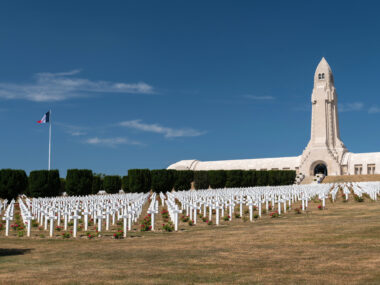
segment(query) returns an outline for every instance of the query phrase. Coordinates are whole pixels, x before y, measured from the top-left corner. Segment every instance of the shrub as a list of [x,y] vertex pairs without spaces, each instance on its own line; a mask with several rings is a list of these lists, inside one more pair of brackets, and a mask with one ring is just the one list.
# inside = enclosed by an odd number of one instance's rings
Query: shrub
[[130,192],[149,192],[151,188],[151,177],[149,169],[131,169],[128,171],[129,183],[129,188]]
[[122,230],[118,230],[117,232],[113,234],[113,237],[116,239],[121,239],[123,236],[123,231]]
[[271,213],[270,212],[270,217],[273,218],[278,218],[280,216],[278,212],[276,211]]
[[226,171],[222,170],[211,170],[213,171],[208,171],[208,181],[211,187],[211,188],[215,189],[220,188],[224,188],[226,184]]
[[70,237],[70,233],[62,233],[62,237],[65,239],[71,238]]
[[169,217],[169,213],[166,209],[162,209],[161,214],[163,219],[168,219]]
[[0,198],[7,199],[10,201],[17,198],[19,194],[25,193],[27,189],[28,183],[28,179],[24,170],[1,169],[0,172]]
[[55,230],[59,232],[60,231],[64,228],[61,226],[57,226],[56,225]]
[[195,171],[194,174],[194,179],[195,189],[208,189],[209,187],[208,171]]
[[168,192],[172,190],[174,186],[175,172],[176,171],[172,170],[161,169],[159,170],[151,170],[151,182],[152,190],[156,192],[156,193],[163,192]]
[[113,194],[117,194],[121,188],[121,180],[120,176],[105,176],[103,182],[104,190],[108,193]]
[[302,213],[302,209],[300,208],[296,208],[294,210],[296,215],[297,214],[301,214]]
[[240,219],[238,218],[242,218],[241,217],[239,213],[235,213],[235,218]]
[[175,231],[174,230],[174,224],[173,226],[172,222],[168,222],[167,224],[163,224],[163,230],[169,232]]
[[152,229],[151,222],[151,218],[150,213],[147,217],[146,215],[145,217],[141,224],[141,231],[150,231]]
[[194,178],[194,174],[193,171],[183,170],[179,171],[175,171],[174,173],[173,171],[175,180],[174,185],[175,190],[187,190],[191,189],[191,183],[192,183]]
[[224,221],[229,221],[230,217],[231,216],[225,215],[223,218]]
[[86,235],[88,239],[91,239],[95,237],[95,235],[90,233],[91,232],[87,232]]
[[181,219],[182,222],[188,222],[189,220],[189,216],[182,215],[180,219]]
[[194,225],[194,221],[193,220],[189,220],[188,222],[189,226],[193,226]]
[[53,170],[50,171],[46,170],[37,170],[35,171],[31,171],[29,177],[29,189],[28,193],[30,197],[54,197],[60,195],[61,185],[61,181],[59,175],[59,170]]
[[91,170],[81,169],[70,169],[67,171],[66,182],[66,193],[71,196],[76,195],[86,195],[91,194],[92,190],[92,187],[93,175]]
[[254,219],[258,219],[259,217],[259,215],[258,214],[254,214],[253,217]]
[[355,201],[360,202],[364,202],[364,198],[359,196],[355,194],[354,193],[354,197]]

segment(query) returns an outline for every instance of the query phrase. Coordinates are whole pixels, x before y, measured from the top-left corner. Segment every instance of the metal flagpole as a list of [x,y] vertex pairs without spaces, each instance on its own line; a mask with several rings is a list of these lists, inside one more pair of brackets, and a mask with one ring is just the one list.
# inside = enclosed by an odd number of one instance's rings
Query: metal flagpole
[[49,110],[49,154],[48,165],[48,169],[50,172],[51,164],[51,124],[52,126],[51,121],[51,110]]

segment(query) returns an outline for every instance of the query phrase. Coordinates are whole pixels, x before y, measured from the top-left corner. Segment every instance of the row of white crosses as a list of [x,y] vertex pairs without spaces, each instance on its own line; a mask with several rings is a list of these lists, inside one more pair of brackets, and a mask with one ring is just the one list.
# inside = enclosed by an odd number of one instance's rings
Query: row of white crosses
[[364,194],[368,194],[372,200],[377,200],[377,197],[380,193],[380,182],[359,182],[361,183],[343,184],[324,184],[296,185],[269,187],[256,187],[240,188],[218,189],[209,189],[194,191],[183,191],[167,193],[168,197],[172,197],[173,202],[176,198],[180,203],[181,207],[191,219],[196,218],[196,213],[203,210],[203,215],[207,217],[207,209],[209,221],[212,219],[212,210],[215,210],[215,222],[219,226],[219,218],[224,216],[224,212],[228,210],[229,214],[229,220],[231,220],[235,210],[235,205],[239,205],[239,215],[242,216],[243,208],[244,205],[248,206],[250,219],[253,220],[253,209],[257,207],[259,218],[262,214],[262,208],[265,206],[267,212],[271,203],[272,210],[276,210],[279,214],[286,213],[288,207],[291,208],[291,204],[301,200],[301,205],[303,212],[307,209],[310,200],[316,197],[322,201],[322,207],[326,208],[326,201],[330,194],[334,202],[340,187],[342,190],[347,200],[352,188],[354,193],[360,197]]
[[356,196],[362,197],[364,193],[365,194],[368,195],[370,198],[371,199],[376,201],[378,196],[380,193],[380,182],[362,182],[358,183],[353,183],[347,187],[350,187]]
[[220,218],[224,216],[226,211],[228,211],[230,221],[235,213],[235,205],[239,205],[239,215],[243,216],[243,206],[248,205],[250,220],[253,221],[253,209],[257,207],[259,218],[262,214],[262,208],[265,206],[267,212],[269,209],[269,203],[280,215],[282,212],[286,213],[288,207],[291,208],[291,204],[300,200],[302,205],[302,210],[306,210],[308,206],[308,201],[317,196],[325,207],[325,201],[328,196],[329,192],[333,185],[331,184],[319,184],[317,185],[293,185],[287,186],[265,187],[234,188],[222,189],[212,189],[193,191],[183,191],[167,193],[171,206],[174,207],[174,202],[176,198],[180,203],[181,209],[192,219],[196,219],[197,213],[203,210],[203,214],[206,218],[208,212],[208,219],[212,220],[213,210],[215,210],[215,223],[219,226]]
[[[31,213],[28,207],[26,206],[21,198],[19,198],[18,201],[20,208],[21,216],[23,220],[23,223],[26,225],[27,229],[27,237],[30,237],[31,233],[31,227],[32,221],[34,218]],[[29,202],[29,199],[28,200]]]
[[183,212],[178,207],[178,206],[175,202],[175,198],[173,194],[169,192],[167,192],[167,197],[166,201],[164,198],[164,200],[167,206],[169,214],[169,216],[171,220],[174,224],[174,230],[177,231],[178,231],[179,218],[178,217],[179,214]]
[[143,205],[147,200],[150,194],[136,193],[130,193],[128,194],[118,194],[97,196],[95,195],[76,197],[34,198],[31,202],[26,199],[27,204],[31,210],[31,214],[36,218],[39,224],[47,230],[49,222],[50,228],[50,237],[54,236],[54,229],[55,221],[59,227],[61,222],[61,217],[64,217],[64,230],[67,230],[69,221],[73,220],[73,237],[77,237],[78,220],[83,216],[84,226],[84,230],[87,231],[89,218],[93,219],[95,225],[97,225],[97,232],[103,232],[103,223],[105,220],[105,231],[110,230],[110,224],[114,225],[117,220],[123,219],[124,223],[124,236],[126,236],[128,230],[131,230],[133,224],[141,214]]
[[151,197],[150,198],[151,200],[147,213],[150,214],[151,218],[151,226],[152,226],[151,230],[154,231],[155,229],[155,214],[158,214],[158,201],[156,199],[156,193],[153,193]]
[[5,212],[2,219],[6,221],[6,223],[5,236],[9,236],[10,223],[13,219],[14,213],[14,206],[15,202],[12,198],[12,200],[8,206],[5,206],[8,204],[4,202]]

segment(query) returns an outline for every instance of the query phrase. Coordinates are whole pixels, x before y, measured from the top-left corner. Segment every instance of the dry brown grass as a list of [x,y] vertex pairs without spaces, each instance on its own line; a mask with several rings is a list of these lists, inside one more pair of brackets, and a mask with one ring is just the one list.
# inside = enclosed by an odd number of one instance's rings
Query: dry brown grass
[[378,174],[374,174],[376,175],[353,175],[333,176],[326,176],[323,181],[322,183],[333,183],[352,182],[359,182],[376,181],[380,181],[380,175]]
[[367,200],[362,204],[351,200],[345,204],[340,200],[333,204],[327,203],[327,210],[321,211],[317,209],[318,203],[311,202],[307,213],[297,215],[292,211],[274,220],[267,215],[257,222],[251,223],[239,219],[229,223],[224,222],[220,227],[208,226],[201,222],[193,227],[183,224],[179,233],[131,233],[127,240],[99,239],[90,240],[84,239],[70,240],[41,238],[0,238],[0,282],[5,283],[18,283],[33,284],[37,283],[60,284],[92,283],[142,284],[262,284],[380,284],[380,203]]

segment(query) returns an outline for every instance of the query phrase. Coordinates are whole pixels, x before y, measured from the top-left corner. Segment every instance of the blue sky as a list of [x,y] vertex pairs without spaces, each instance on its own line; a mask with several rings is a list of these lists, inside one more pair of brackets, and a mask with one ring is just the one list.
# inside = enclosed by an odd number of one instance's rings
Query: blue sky
[[62,176],[70,168],[88,168],[100,173],[125,175],[129,168],[160,169],[182,159],[214,160],[290,156],[300,155],[309,140],[311,109],[310,102],[315,68],[323,55],[333,69],[340,108],[341,138],[351,152],[379,152],[380,99],[378,85],[380,74],[380,30],[379,5],[374,1],[202,1],[8,1],[0,4],[0,168],[21,168],[27,171],[47,168],[48,146],[48,126],[36,123],[48,109],[52,109],[53,131],[52,167],[60,170]]

